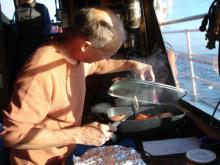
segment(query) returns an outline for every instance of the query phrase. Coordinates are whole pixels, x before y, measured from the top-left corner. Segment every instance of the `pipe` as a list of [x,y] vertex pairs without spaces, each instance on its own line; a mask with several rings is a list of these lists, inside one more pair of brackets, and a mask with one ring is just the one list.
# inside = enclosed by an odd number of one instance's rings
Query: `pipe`
[[203,14],[187,17],[183,18],[170,21],[160,23],[161,26],[164,25],[174,24],[179,23],[190,21],[194,20],[201,19],[206,15],[208,14],[206,13],[204,14]]

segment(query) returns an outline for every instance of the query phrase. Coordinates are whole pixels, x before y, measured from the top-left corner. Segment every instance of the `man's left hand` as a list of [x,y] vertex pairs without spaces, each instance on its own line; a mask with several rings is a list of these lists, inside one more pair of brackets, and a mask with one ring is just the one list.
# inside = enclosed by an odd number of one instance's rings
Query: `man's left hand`
[[138,78],[142,80],[146,80],[155,81],[155,76],[151,65],[139,62],[135,62],[135,66],[133,72],[134,70],[135,75]]

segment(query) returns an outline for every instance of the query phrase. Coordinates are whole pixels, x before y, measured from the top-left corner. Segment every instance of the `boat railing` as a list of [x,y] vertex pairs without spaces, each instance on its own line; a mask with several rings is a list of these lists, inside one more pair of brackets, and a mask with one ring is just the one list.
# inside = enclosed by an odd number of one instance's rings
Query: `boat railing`
[[[176,52],[176,54],[178,57],[189,61],[190,73],[183,72],[179,72],[178,70],[178,74],[183,75],[181,76],[189,77],[191,81],[192,85],[192,102],[196,102],[198,101],[202,102],[207,105],[213,107],[215,107],[215,104],[211,103],[208,101],[204,99],[197,93],[196,86],[196,80],[198,80],[201,82],[202,82],[207,85],[212,86],[218,89],[220,89],[220,84],[213,81],[202,78],[197,75],[196,76],[195,70],[194,63],[198,63],[202,64],[213,65],[213,63],[212,59],[208,56],[203,55],[193,54],[192,51],[190,36],[190,33],[198,32],[202,32],[198,29],[179,29],[181,30],[163,31],[162,30],[162,34],[168,34],[181,33],[185,34],[186,38],[187,49],[186,52]],[[198,19],[202,19],[206,14],[199,14],[201,15],[197,15],[183,18],[160,23],[161,26],[168,25],[196,20]],[[187,54],[187,56],[184,56],[184,54]],[[210,58],[209,60],[206,59]],[[198,58],[201,57],[203,58]]]

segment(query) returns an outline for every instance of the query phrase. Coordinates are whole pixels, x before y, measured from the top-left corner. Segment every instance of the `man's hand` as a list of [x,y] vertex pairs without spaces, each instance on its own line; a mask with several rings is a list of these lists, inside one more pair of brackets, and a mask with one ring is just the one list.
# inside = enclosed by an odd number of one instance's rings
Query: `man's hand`
[[137,77],[138,78],[142,80],[148,80],[155,81],[155,76],[151,65],[142,63],[140,62],[135,62],[135,66],[133,71]]
[[102,145],[112,137],[114,131],[116,131],[117,130],[110,125],[102,124],[95,122],[92,123],[84,126],[82,126],[82,142],[80,143],[87,145],[91,145],[100,146]]

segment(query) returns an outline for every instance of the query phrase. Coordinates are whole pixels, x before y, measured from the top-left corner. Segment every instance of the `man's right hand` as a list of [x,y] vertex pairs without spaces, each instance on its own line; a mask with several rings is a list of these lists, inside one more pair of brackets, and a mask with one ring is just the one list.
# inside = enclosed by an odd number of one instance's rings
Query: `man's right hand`
[[82,131],[81,134],[82,132],[81,144],[90,145],[100,146],[102,145],[112,137],[114,131],[118,130],[117,129],[112,127],[111,125],[101,124],[97,122],[92,122],[94,123],[91,123],[81,127]]

